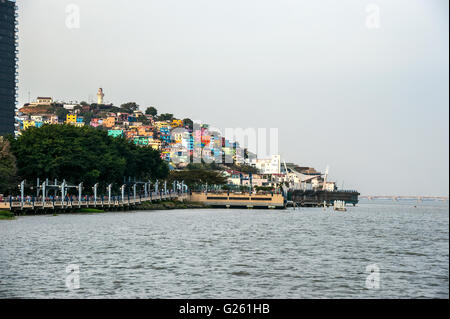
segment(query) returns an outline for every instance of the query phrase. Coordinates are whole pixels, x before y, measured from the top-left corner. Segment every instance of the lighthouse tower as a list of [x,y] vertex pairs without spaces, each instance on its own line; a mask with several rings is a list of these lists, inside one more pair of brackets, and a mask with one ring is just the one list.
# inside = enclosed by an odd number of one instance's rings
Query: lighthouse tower
[[103,100],[104,96],[103,89],[101,88],[99,88],[97,95],[97,104],[101,105],[103,104]]

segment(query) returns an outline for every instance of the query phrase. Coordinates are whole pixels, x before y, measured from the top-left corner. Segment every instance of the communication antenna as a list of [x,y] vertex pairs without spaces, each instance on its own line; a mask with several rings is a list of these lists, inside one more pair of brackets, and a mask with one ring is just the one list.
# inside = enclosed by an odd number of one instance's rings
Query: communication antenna
[[329,172],[329,165],[327,165],[325,172],[323,187],[324,190],[326,186],[326,185]]
[[285,160],[283,160],[284,167],[286,172],[286,176],[289,184],[290,186],[291,178],[289,174]]

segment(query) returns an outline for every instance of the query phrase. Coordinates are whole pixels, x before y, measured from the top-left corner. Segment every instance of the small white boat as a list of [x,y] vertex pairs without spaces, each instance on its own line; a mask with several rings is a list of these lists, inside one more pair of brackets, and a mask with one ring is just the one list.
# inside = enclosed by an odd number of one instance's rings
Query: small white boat
[[336,211],[343,211],[343,212],[347,211],[346,206],[345,208],[346,204],[345,201],[334,201],[333,209]]

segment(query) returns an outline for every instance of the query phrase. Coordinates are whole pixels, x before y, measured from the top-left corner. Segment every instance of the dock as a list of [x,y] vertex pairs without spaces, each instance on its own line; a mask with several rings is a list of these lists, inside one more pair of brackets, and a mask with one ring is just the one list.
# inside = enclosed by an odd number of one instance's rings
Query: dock
[[192,192],[191,197],[191,201],[196,202],[200,202],[212,207],[221,208],[241,208],[284,209],[286,206],[285,197],[281,194],[266,194],[244,193],[239,193],[217,192],[213,193],[199,192]]
[[313,207],[324,206],[324,202],[326,206],[333,206],[335,201],[342,201],[348,204],[355,206],[359,201],[358,196],[360,195],[359,192],[352,190],[328,191],[317,190],[293,190],[288,193],[288,200],[294,201],[297,206],[308,207]]

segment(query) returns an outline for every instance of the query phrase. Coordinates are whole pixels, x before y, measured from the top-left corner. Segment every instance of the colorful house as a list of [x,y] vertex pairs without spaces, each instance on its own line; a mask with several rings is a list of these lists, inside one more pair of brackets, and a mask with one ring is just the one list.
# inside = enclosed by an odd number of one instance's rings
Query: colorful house
[[95,127],[96,127],[100,126],[99,119],[97,118],[93,118],[92,120],[91,118],[90,126]]
[[125,137],[128,139],[133,139],[136,135],[137,137],[137,132],[133,130],[128,130],[126,131],[125,132]]
[[145,146],[149,145],[149,142],[150,138],[143,136],[136,136],[135,138],[134,136],[133,142],[137,145]]
[[75,114],[67,114],[66,117],[66,122],[67,124],[76,123],[77,121],[77,115]]
[[35,122],[33,121],[25,120],[27,121],[23,121],[23,130],[25,130],[31,127],[35,127]]
[[123,137],[123,130],[108,130],[108,136],[111,136],[115,138],[118,137]]
[[52,116],[47,116],[44,121],[45,124],[58,124],[58,116],[54,115],[50,115]]
[[111,117],[113,116],[106,118],[103,122],[103,126],[108,127],[106,128],[110,128],[114,127],[116,121],[115,117]]
[[182,127],[183,125],[183,120],[173,119],[171,123],[170,124],[172,128]]
[[149,141],[148,145],[154,149],[155,150],[160,150],[161,148],[161,144],[162,144],[160,140],[154,139],[149,139]]

